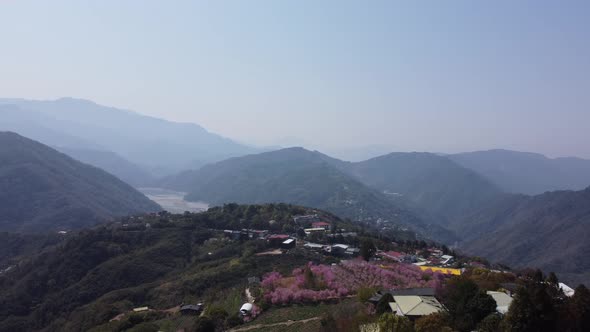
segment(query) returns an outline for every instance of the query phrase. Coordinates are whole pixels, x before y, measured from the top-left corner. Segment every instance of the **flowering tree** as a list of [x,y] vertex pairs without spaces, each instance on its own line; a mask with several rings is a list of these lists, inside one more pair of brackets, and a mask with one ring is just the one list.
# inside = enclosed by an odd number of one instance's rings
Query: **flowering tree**
[[363,261],[355,260],[331,266],[307,264],[305,267],[294,269],[291,277],[284,277],[276,271],[265,275],[261,284],[264,292],[264,299],[273,304],[281,304],[311,302],[339,298],[354,294],[359,288],[364,287],[391,289],[398,289],[418,287],[429,287],[436,288],[442,281],[442,275],[431,271],[422,271],[414,265],[406,264],[394,264],[378,265]]

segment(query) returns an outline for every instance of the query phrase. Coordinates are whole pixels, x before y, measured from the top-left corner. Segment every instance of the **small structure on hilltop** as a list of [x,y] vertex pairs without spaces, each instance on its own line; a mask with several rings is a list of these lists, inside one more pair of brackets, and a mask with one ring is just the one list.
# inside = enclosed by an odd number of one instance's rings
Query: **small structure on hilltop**
[[141,312],[148,311],[149,309],[149,307],[145,306],[143,307],[138,307],[133,309],[133,312]]
[[250,303],[244,303],[240,309],[240,313],[242,316],[246,316],[251,314],[253,307],[254,306]]

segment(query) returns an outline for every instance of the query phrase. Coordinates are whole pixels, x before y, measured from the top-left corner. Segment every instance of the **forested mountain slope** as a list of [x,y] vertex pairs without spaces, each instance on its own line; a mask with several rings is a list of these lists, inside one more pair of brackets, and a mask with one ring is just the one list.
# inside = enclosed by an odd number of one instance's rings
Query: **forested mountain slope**
[[102,170],[79,162],[49,147],[11,132],[0,132],[0,230],[38,232],[62,229],[80,228],[116,216],[159,210],[159,206],[127,184]]
[[502,262],[514,267],[538,267],[548,271],[554,271],[563,279],[575,283],[590,283],[590,232],[590,188],[580,191],[556,191],[530,197],[522,195],[511,196],[469,217],[461,224],[472,226],[454,228],[465,241],[463,247],[468,253],[480,255],[495,261]]

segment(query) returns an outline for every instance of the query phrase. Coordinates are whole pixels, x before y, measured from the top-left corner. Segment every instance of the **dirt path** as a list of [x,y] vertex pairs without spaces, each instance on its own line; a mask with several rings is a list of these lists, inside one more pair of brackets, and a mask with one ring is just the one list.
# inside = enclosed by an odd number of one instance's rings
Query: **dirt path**
[[295,324],[301,323],[305,323],[321,319],[321,317],[315,317],[311,318],[302,320],[295,320],[277,323],[269,324],[258,324],[252,325],[245,327],[234,329],[228,330],[231,332],[237,332],[246,331],[263,328],[269,327],[282,326],[289,326]]

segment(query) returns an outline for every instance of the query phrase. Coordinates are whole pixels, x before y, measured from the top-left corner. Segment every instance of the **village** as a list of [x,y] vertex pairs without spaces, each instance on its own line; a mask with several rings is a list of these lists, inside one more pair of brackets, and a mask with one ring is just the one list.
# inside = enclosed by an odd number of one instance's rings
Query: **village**
[[[210,239],[227,243],[255,243],[259,249],[254,256],[280,256],[303,255],[309,259],[309,265],[294,270],[292,276],[275,273],[244,276],[244,285],[238,298],[243,301],[237,313],[243,322],[233,330],[241,332],[240,326],[256,320],[271,307],[283,310],[293,305],[348,302],[352,295],[359,299],[357,303],[379,314],[387,313],[406,318],[413,322],[424,316],[448,312],[438,291],[444,280],[465,274],[484,273],[503,275],[511,275],[511,271],[505,271],[502,266],[492,265],[481,259],[462,256],[445,246],[418,240],[410,241],[391,242],[382,247],[372,244],[367,248],[367,237],[345,224],[338,224],[317,214],[292,216],[292,232],[281,232],[287,227],[280,227],[273,219],[265,223],[269,229],[244,228],[240,229],[211,229],[217,236]],[[484,292],[494,300],[497,315],[506,315],[519,286],[514,278]],[[210,304],[206,300],[192,303],[182,303],[172,309],[156,310],[146,306],[134,308],[132,313],[154,313],[198,317],[205,315]],[[159,218],[160,222],[170,216],[165,212],[142,217],[136,217],[116,226],[129,231],[148,231],[157,225],[153,218]],[[574,296],[573,289],[560,282],[559,289],[568,297]],[[363,325],[362,331],[379,331],[376,322]],[[318,318],[312,318],[289,320],[289,324]],[[117,321],[125,318],[126,314],[121,314],[110,321]],[[358,281],[364,279],[362,287]],[[395,280],[407,280],[400,283]]]

